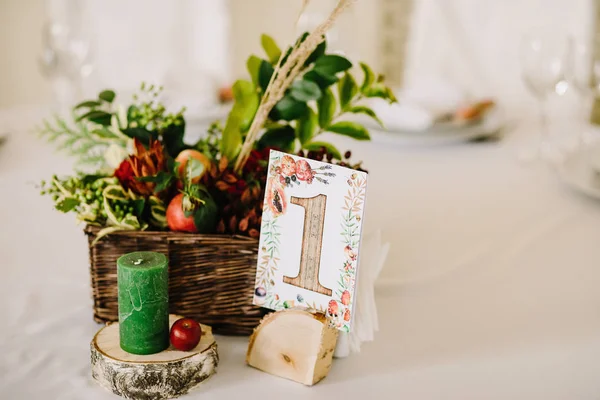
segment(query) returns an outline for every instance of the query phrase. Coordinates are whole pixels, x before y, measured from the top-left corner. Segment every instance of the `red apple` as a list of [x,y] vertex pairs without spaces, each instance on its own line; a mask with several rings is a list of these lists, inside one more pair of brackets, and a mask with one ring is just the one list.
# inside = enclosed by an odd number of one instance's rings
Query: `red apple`
[[194,218],[192,215],[186,217],[182,205],[184,194],[180,193],[173,198],[169,204],[166,211],[166,217],[168,226],[170,230],[175,231],[179,231],[195,233],[197,229],[195,225]]
[[177,349],[183,351],[189,351],[195,348],[199,343],[202,333],[200,324],[191,318],[181,318],[172,325],[170,333],[170,340],[172,345]]
[[209,158],[200,152],[196,150],[191,149],[187,149],[180,152],[176,158],[175,161],[179,163],[178,170],[178,174],[182,181],[185,177],[187,163],[190,158],[196,159],[204,165],[204,171],[199,175],[192,178],[192,183],[198,183],[202,177],[206,172],[210,170],[211,166],[211,162]]

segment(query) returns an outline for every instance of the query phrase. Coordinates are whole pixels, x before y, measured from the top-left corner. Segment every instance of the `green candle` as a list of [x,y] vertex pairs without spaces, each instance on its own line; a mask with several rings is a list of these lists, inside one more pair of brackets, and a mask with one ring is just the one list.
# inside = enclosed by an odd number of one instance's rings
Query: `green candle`
[[133,252],[120,257],[117,262],[120,345],[123,350],[135,354],[153,354],[165,350],[169,345],[168,283],[168,262],[165,255],[154,252]]

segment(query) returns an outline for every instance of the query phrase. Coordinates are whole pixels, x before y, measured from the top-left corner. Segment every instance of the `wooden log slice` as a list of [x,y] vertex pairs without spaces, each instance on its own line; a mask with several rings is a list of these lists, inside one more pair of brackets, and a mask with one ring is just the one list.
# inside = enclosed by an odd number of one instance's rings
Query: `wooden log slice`
[[[171,346],[166,350],[156,354],[148,355],[137,355],[128,353],[121,349],[119,342],[119,323],[114,323],[101,329],[91,342],[91,356],[92,376],[100,385],[116,394],[128,399],[153,400],[174,398],[187,393],[215,373],[219,360],[216,343],[209,326],[202,325],[202,337],[200,343],[193,350],[185,352],[177,350]],[[181,317],[170,315],[170,326]]]
[[322,380],[329,372],[332,365],[332,360],[338,334],[338,330],[330,326],[324,314],[298,309],[287,309],[278,311],[270,314],[263,319],[250,338],[246,359],[247,364],[268,373],[295,381],[310,386]]

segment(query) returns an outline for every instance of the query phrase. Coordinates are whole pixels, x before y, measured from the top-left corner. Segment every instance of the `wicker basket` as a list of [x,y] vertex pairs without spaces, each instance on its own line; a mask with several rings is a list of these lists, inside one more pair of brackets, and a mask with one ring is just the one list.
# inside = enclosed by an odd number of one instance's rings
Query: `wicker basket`
[[[238,236],[191,234],[171,232],[119,231],[103,238],[90,248],[91,280],[94,304],[94,319],[98,322],[118,321],[117,282],[116,261],[122,254],[137,251],[156,251],[165,254],[169,260],[169,276],[170,312],[198,319],[204,324],[211,325],[216,333],[234,335],[249,335],[267,311],[252,305],[252,301],[257,259],[258,241],[250,238]],[[99,228],[88,225],[85,229],[90,245],[95,238]]]

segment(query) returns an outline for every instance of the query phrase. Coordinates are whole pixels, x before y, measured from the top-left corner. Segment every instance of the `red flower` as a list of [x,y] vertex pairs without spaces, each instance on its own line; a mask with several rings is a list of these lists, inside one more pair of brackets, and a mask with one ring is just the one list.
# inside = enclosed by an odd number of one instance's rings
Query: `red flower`
[[338,312],[338,304],[335,300],[331,300],[328,304],[328,313],[333,316],[337,316]]
[[[134,139],[134,144],[135,152],[120,164],[114,174],[119,180],[123,187],[131,190],[135,193],[144,196],[153,195],[156,184],[152,182],[143,182],[137,178],[150,177],[154,176],[163,171],[167,171],[167,164],[164,149],[161,143],[156,140],[150,142],[147,150],[139,140]],[[128,167],[125,163],[129,164]]]
[[256,172],[261,169],[260,161],[264,161],[268,160],[271,148],[266,148],[261,150],[252,150],[243,168],[244,174],[252,172]]
[[316,173],[312,169],[309,164],[306,160],[299,160],[296,164],[296,174],[298,179],[302,181],[305,181],[310,184],[313,180],[313,178]]
[[114,176],[118,178],[119,182],[123,184],[133,179],[134,179],[134,175],[133,170],[129,161],[129,159],[124,159],[114,173]]
[[341,300],[342,304],[346,306],[349,305],[350,301],[350,295],[349,291],[345,290],[342,294],[341,296]]
[[344,321],[345,321],[349,322],[351,318],[350,310],[348,309],[346,309],[343,316]]

